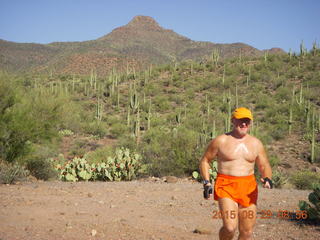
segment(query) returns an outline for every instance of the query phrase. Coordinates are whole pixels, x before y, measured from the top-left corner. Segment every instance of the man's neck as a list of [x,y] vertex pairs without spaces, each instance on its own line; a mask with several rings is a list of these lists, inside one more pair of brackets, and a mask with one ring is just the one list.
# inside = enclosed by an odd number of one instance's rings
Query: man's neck
[[234,130],[232,130],[230,134],[231,136],[239,140],[244,140],[247,135],[248,134],[241,135]]

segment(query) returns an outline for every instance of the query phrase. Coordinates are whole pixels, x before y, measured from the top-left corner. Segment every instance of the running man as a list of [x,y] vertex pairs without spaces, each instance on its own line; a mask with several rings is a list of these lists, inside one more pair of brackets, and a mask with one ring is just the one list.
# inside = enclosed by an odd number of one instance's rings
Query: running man
[[[253,230],[256,220],[256,215],[258,191],[256,180],[254,174],[254,166],[256,162],[262,178],[263,187],[271,189],[273,184],[271,180],[272,172],[264,147],[260,140],[248,134],[249,129],[253,119],[251,111],[246,108],[237,108],[232,115],[233,128],[231,132],[219,136],[212,140],[202,158],[199,166],[204,186],[204,198],[209,199],[213,197],[219,204],[219,212],[223,221],[223,225],[219,232],[219,240],[232,240],[238,226],[239,230],[239,240],[249,240],[253,239]],[[209,179],[209,173],[210,163],[217,156],[218,170],[218,174],[214,186],[214,192]]]

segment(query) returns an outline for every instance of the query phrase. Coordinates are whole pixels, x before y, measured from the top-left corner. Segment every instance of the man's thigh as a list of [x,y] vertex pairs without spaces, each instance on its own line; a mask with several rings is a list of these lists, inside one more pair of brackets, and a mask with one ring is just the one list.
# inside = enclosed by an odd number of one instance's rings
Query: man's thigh
[[219,205],[219,209],[221,212],[221,214],[224,226],[230,228],[230,229],[235,228],[237,227],[238,221],[238,204],[234,201],[232,199],[226,198],[220,198],[218,201]]
[[252,204],[248,207],[244,207],[240,205],[239,206],[239,230],[242,231],[252,231],[254,226],[256,222],[256,214],[257,209],[255,204]]

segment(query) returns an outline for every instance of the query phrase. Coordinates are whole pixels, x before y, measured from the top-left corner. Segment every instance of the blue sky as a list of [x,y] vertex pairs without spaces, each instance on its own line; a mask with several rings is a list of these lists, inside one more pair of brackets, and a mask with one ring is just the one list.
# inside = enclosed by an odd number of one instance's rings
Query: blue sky
[[202,41],[210,41],[216,43],[226,43],[243,42],[261,50],[279,46],[287,52],[290,48],[298,53],[300,41],[304,41],[306,47],[310,49],[315,39],[320,46],[320,1],[315,0],[194,0],[56,0],[0,0],[0,39],[17,42],[29,42],[42,43],[92,40],[100,37],[110,32],[115,28],[127,24],[135,15],[144,15],[153,17],[162,27],[172,30],[193,40]]

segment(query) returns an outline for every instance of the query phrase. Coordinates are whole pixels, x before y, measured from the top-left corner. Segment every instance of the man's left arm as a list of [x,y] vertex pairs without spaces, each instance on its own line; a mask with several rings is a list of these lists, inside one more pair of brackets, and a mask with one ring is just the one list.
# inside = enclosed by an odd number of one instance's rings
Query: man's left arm
[[263,187],[271,189],[273,186],[271,178],[272,178],[272,170],[265,150],[263,145],[259,140],[259,145],[258,147],[259,151],[256,160],[257,165],[262,178],[260,179],[263,184]]

